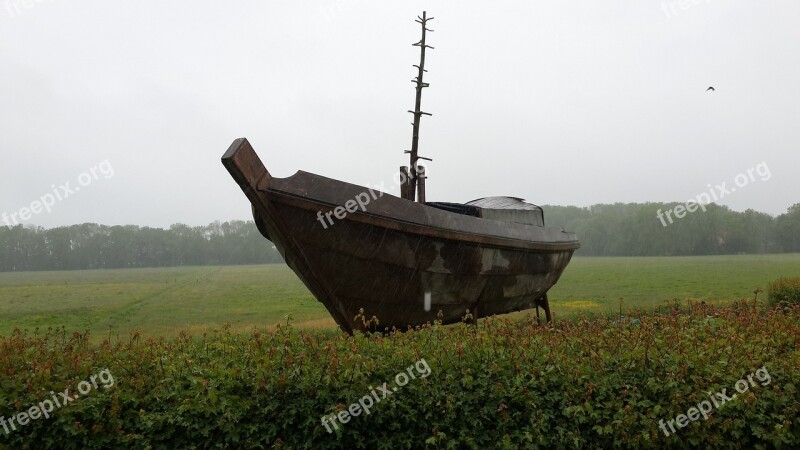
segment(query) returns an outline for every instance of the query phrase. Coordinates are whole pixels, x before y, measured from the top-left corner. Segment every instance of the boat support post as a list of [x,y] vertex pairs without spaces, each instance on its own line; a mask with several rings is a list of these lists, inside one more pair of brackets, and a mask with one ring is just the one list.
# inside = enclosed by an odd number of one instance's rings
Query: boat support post
[[539,310],[539,306],[544,310],[546,322],[549,323],[552,321],[552,317],[549,305],[549,301],[546,293],[537,299],[535,303],[536,307],[537,323],[540,323]]

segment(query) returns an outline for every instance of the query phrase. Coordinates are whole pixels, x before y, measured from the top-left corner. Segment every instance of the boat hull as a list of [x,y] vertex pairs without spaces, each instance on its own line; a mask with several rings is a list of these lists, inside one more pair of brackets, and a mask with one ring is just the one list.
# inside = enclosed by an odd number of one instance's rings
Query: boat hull
[[[287,263],[345,331],[350,332],[364,327],[363,319],[378,318],[377,328],[404,328],[438,320],[445,324],[462,321],[468,309],[474,318],[533,308],[542,302],[546,293],[558,280],[579,245],[574,235],[551,227],[538,227],[483,219],[441,210],[359,186],[303,172],[282,179],[271,177],[247,141],[236,140],[223,158],[223,162],[252,203],[255,220],[262,233],[275,244]],[[348,200],[359,199],[358,207]]]

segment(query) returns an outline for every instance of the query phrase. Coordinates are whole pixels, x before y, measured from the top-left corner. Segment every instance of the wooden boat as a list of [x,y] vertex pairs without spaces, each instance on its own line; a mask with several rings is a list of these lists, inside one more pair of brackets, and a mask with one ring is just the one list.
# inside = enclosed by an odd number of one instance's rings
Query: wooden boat
[[[273,242],[288,264],[344,330],[349,332],[362,327],[363,322],[356,318],[363,307],[366,318],[377,316],[380,327],[406,327],[440,319],[445,323],[458,322],[468,310],[474,318],[543,306],[549,321],[550,313],[545,294],[557,281],[579,244],[575,236],[559,228],[543,226],[541,209],[507,197],[476,204],[422,204],[364,187],[301,171],[287,178],[273,178],[246,139],[236,139],[221,160],[251,202],[256,223],[263,235]],[[514,217],[517,221],[497,219],[505,216]]]
[[[424,202],[425,175],[417,154],[420,115],[419,93],[427,85],[423,83],[426,22],[433,19],[424,14],[418,20],[423,26],[422,54],[417,83],[417,97],[411,155],[411,170],[403,166],[402,196],[398,197],[369,188],[301,171],[287,178],[273,178],[245,138],[235,140],[221,160],[252,204],[254,219],[261,233],[275,244],[287,263],[319,301],[323,303],[340,327],[348,333],[365,327],[381,329],[396,327],[401,329],[440,320],[445,324],[461,321],[469,314],[474,322],[480,317],[542,307],[548,320],[552,318],[546,293],[557,282],[579,244],[576,236],[560,228],[544,226],[543,209],[514,197],[491,197],[464,203]],[[379,321],[365,322],[375,316]]]

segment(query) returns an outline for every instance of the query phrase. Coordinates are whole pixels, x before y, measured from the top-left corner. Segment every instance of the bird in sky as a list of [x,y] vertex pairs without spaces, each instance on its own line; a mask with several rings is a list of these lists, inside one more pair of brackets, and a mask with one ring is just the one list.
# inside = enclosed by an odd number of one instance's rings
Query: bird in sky
[[713,86],[709,86],[706,91],[706,92],[711,91],[715,91],[715,88]]

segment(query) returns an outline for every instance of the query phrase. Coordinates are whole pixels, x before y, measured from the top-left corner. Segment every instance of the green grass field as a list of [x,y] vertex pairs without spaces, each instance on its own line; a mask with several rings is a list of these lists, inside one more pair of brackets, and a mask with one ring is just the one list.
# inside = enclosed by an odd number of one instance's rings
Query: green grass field
[[[110,326],[115,334],[124,335],[135,329],[147,336],[173,336],[183,329],[195,335],[229,322],[234,330],[248,330],[255,325],[264,326],[280,322],[290,312],[298,328],[335,329],[335,324],[321,304],[316,301],[289,268],[283,265],[268,265],[48,272],[0,273],[0,334],[8,335],[15,327],[30,329],[64,325],[69,330],[81,331],[89,330],[96,339],[108,332]],[[800,276],[800,254],[779,255],[746,255],[706,257],[574,258],[559,282],[550,292],[551,305],[556,317],[567,317],[579,314],[610,314],[618,310],[620,297],[624,297],[624,308],[650,308],[672,299],[691,299],[722,303],[744,298],[751,298],[756,287],[766,289],[768,282],[779,276]]]

